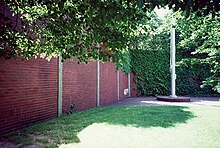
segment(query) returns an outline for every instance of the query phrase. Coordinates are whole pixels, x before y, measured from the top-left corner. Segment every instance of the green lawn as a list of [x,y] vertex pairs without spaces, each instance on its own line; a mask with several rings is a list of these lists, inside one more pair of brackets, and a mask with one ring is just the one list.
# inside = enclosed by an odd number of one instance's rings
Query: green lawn
[[[185,123],[189,119],[195,116],[189,111],[185,111],[186,107],[169,106],[143,106],[141,107],[104,107],[96,108],[85,111],[75,113],[71,115],[61,117],[57,119],[39,124],[34,125],[26,129],[25,132],[13,135],[13,139],[18,143],[30,144],[35,142],[39,142],[43,143],[47,145],[51,144],[54,146],[58,144],[64,143],[81,142],[77,136],[78,133],[85,128],[95,123],[106,123],[112,125],[117,125],[139,127],[147,128],[154,127],[161,127],[166,128],[173,127],[179,123]],[[37,136],[36,135],[47,135],[42,138],[32,138]],[[34,135],[36,136],[30,136]]]
[[85,147],[98,147],[102,148],[115,147],[129,147],[133,148],[140,147],[196,147],[210,147],[214,148],[220,146],[220,106],[219,102],[213,104],[209,102],[201,102],[189,105],[179,103],[178,106],[150,106],[128,107],[103,107],[91,109],[86,111],[78,112],[68,116],[63,116],[54,120],[31,126],[21,133],[13,135],[12,139],[18,143],[29,144],[36,144],[45,147],[78,147],[76,148]]

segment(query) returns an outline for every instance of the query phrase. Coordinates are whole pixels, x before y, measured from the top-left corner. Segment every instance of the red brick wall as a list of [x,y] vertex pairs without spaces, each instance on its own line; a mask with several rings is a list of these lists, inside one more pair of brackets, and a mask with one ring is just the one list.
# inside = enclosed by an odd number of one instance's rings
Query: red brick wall
[[58,89],[57,61],[58,60],[54,59],[49,62],[41,59],[25,61],[17,60],[8,60],[0,59],[0,134],[20,128],[32,123],[40,121],[57,117],[57,101]]
[[116,73],[115,64],[110,62],[106,62],[104,63],[100,62],[100,105],[102,105],[110,103],[117,101],[117,77]]
[[89,64],[78,64],[77,61],[73,61],[69,60],[70,61],[65,61],[63,65],[63,113],[67,112],[69,110],[69,106],[72,101],[73,100],[76,105],[75,108],[77,110],[83,110],[97,106],[96,105],[96,62],[90,61]]
[[[33,59],[28,61],[14,60],[8,60],[0,59],[0,134],[15,130],[40,121],[51,119],[57,117],[58,108],[58,59],[53,59],[49,62],[42,59]],[[83,110],[94,107],[96,106],[97,80],[97,63],[91,60],[88,65],[83,64],[79,64],[75,61],[68,60],[63,63],[63,100],[62,104],[63,109],[63,113],[65,113],[69,110],[69,106],[72,100],[76,105],[75,110]],[[103,105],[117,101],[117,76],[114,63],[106,62],[104,63],[100,62],[100,105]],[[126,97],[123,93],[124,89],[128,87],[127,75],[120,71],[120,99],[124,99]]]
[[[63,64],[63,113],[64,113],[68,112],[70,103],[73,101],[76,104],[75,109],[78,110],[83,110],[94,107],[96,106],[97,78],[97,63],[92,61],[87,64],[78,64],[77,61],[69,61],[71,60],[67,61]],[[110,62],[100,62],[100,105],[103,105],[117,101],[117,77],[115,68],[115,64]],[[125,75],[121,70],[120,73],[120,99],[124,99],[129,95],[124,95],[124,89],[129,87],[128,86],[128,82],[127,75]]]
[[128,92],[127,95],[124,95],[124,89],[128,89],[128,78],[127,74],[126,74],[122,71],[120,69],[119,73],[119,77],[120,75],[119,79],[119,83],[120,97],[120,101],[122,99],[126,99],[124,98],[128,97]]

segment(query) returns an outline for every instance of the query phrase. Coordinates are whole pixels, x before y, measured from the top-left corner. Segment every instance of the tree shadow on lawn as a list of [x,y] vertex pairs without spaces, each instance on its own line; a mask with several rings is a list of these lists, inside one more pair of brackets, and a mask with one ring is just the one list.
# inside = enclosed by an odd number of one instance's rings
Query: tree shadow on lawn
[[130,126],[147,128],[154,127],[161,127],[166,128],[173,127],[177,124],[184,123],[191,118],[195,117],[189,110],[188,112],[188,107],[174,106],[141,106],[135,107],[131,106],[131,107],[118,106],[116,107],[104,107],[96,108],[80,112],[78,112],[68,116],[63,116],[54,120],[31,126],[25,130],[24,135],[38,135],[40,134],[47,135],[54,145],[55,144],[75,142],[81,142],[77,136],[78,133],[85,128],[94,123],[107,123],[111,125],[115,125]]

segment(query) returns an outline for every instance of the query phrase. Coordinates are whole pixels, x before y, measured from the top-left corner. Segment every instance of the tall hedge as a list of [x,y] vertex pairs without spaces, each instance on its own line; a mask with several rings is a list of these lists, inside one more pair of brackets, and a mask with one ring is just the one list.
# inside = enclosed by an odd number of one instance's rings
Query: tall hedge
[[164,95],[168,95],[169,93],[169,89],[170,83],[169,78],[170,80],[169,71],[169,51],[163,50],[158,51],[142,50],[138,49],[136,50],[132,50],[131,53],[131,61],[132,69],[135,75],[134,80],[136,84],[137,88],[135,88],[139,91],[139,95],[160,95],[158,94]]
[[[164,42],[164,48],[158,49],[153,51],[152,48],[146,49],[138,49],[138,48],[130,50],[131,62],[131,66],[133,71],[135,75],[134,80],[136,84],[136,88],[139,92],[138,95],[154,96],[159,95],[170,95],[170,56],[169,41],[168,43],[169,37],[167,37],[168,40]],[[184,64],[178,64],[187,53],[183,52],[184,49],[177,49],[176,58],[177,63],[176,72],[177,77],[176,82],[176,94],[180,96],[214,96],[218,94],[211,89],[212,88],[208,86],[201,88],[202,83],[207,77],[211,75],[210,72],[210,68],[208,64],[193,64],[189,61],[188,63],[184,61]]]

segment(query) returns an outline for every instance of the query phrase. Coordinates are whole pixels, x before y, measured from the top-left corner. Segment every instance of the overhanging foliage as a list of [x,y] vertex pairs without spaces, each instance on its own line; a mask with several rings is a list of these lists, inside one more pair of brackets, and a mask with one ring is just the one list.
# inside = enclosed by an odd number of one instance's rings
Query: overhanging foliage
[[38,56],[39,55],[44,58],[56,57],[60,51],[61,52],[64,60],[74,57],[85,63],[88,58],[97,59],[99,54],[99,59],[105,61],[111,59],[117,63],[120,63],[120,53],[128,50],[128,41],[132,38],[133,32],[137,29],[139,20],[146,16],[146,12],[153,10],[156,7],[162,7],[167,5],[172,9],[176,11],[180,9],[186,12],[187,15],[197,10],[199,15],[206,15],[209,13],[215,14],[215,11],[219,11],[219,4],[212,0],[204,1],[194,1],[190,0],[178,1],[167,0],[163,1],[145,0],[92,0],[77,1],[73,0],[18,0],[14,1],[9,0],[5,0],[1,2],[1,9],[0,13],[1,17],[1,22],[0,31],[2,35],[0,43],[1,56],[8,57],[20,55],[25,59]]
[[[137,22],[147,15],[137,7],[137,1],[101,1],[103,0],[95,1],[91,0],[87,1],[76,1],[68,0],[60,1],[56,0],[50,1],[17,1],[13,2],[5,0],[7,1],[0,3],[6,6],[1,8],[9,15],[3,15],[4,19],[1,28],[1,32],[3,35],[1,38],[1,53],[7,53],[23,56],[26,59],[39,55],[44,58],[50,58],[57,55],[61,52],[64,60],[74,57],[78,59],[82,62],[86,62],[88,58],[97,59],[99,55],[99,59],[105,61],[111,59],[117,63],[119,60],[119,54],[127,50],[127,44],[138,24]],[[11,11],[7,10],[8,6]],[[3,54],[3,56],[7,57],[7,55]]]

